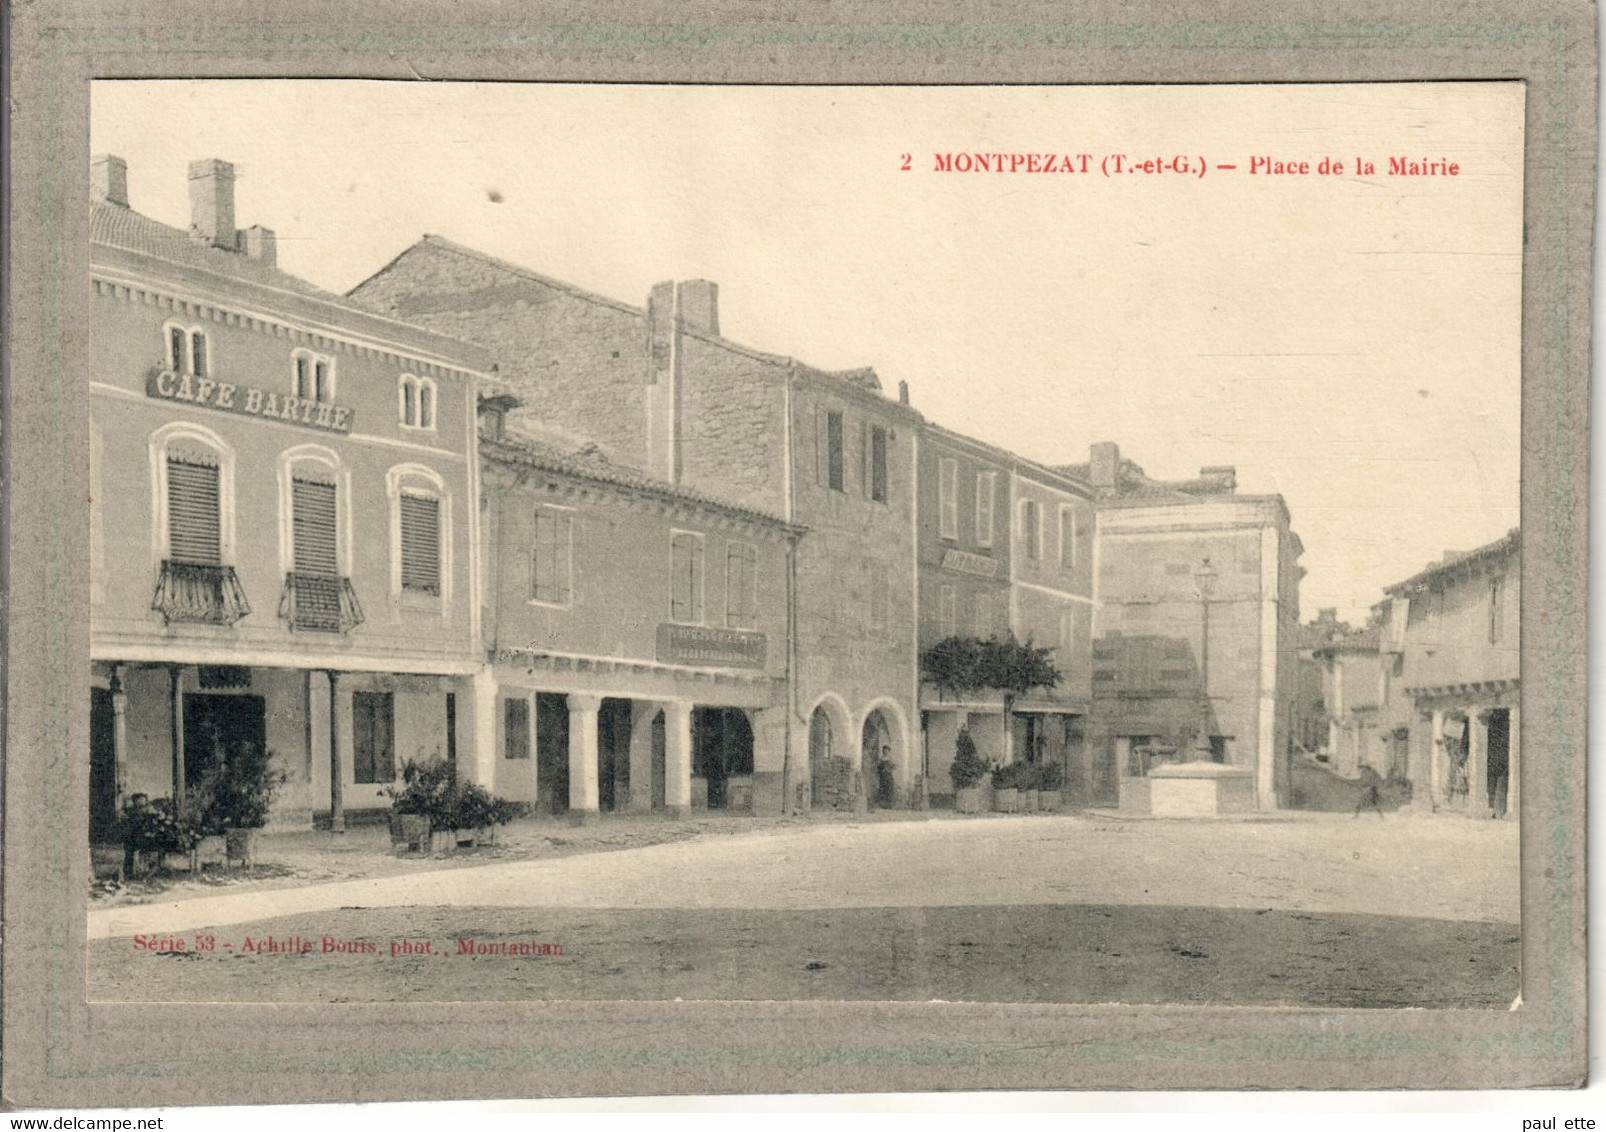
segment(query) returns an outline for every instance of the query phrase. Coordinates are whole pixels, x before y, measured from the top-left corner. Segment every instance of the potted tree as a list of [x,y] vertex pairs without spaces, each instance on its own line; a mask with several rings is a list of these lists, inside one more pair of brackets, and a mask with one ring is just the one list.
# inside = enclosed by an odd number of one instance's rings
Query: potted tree
[[955,808],[962,813],[977,813],[981,810],[980,792],[978,785],[988,770],[987,764],[980,758],[974,741],[967,729],[961,728],[958,733],[954,759],[949,768],[950,779],[955,788]]
[[143,794],[134,794],[129,799],[120,815],[125,851],[126,870],[133,876],[145,876],[170,855],[191,855],[200,839],[202,827],[201,815],[192,808],[177,806],[170,797],[150,800]]
[[1014,813],[1021,809],[1020,788],[1025,778],[1023,772],[1029,770],[1028,764],[1011,763],[994,768],[991,776],[994,795],[994,803],[993,808],[995,812]]
[[212,785],[207,811],[209,824],[224,831],[227,861],[252,866],[255,861],[260,830],[266,825],[273,801],[284,780],[283,774],[274,770],[274,753],[250,741],[238,745],[219,771]]
[[1042,810],[1056,812],[1061,809],[1063,798],[1064,770],[1060,762],[1046,761],[1037,766],[1038,779],[1039,805]]
[[426,762],[407,761],[402,768],[403,789],[388,791],[392,798],[391,829],[393,846],[404,852],[415,847],[448,854],[459,847],[493,842],[494,829],[528,813],[528,804],[500,798],[476,783],[459,783],[453,765],[439,758]]

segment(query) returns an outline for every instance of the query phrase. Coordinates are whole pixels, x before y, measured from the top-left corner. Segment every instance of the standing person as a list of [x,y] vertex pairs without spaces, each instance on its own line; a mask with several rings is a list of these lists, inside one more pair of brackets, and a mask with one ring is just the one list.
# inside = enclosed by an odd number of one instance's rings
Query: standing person
[[1368,807],[1376,811],[1381,820],[1384,816],[1381,801],[1381,781],[1375,770],[1369,766],[1363,766],[1360,796],[1354,814],[1357,819],[1361,811]]

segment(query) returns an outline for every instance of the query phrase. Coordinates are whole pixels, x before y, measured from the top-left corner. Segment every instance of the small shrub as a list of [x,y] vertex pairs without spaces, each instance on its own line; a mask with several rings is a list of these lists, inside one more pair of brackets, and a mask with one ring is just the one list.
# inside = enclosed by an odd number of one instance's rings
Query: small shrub
[[961,730],[958,735],[955,757],[949,769],[950,779],[956,789],[967,789],[976,786],[988,771],[988,765],[980,758],[973,739],[967,730]]
[[1054,761],[1046,761],[1035,764],[1036,776],[1036,788],[1041,791],[1054,792],[1059,791],[1063,788],[1064,778],[1064,772],[1061,764]]
[[126,803],[121,818],[125,849],[135,852],[188,853],[194,849],[203,834],[204,824],[202,814],[192,806],[179,807],[168,797],[146,802],[142,794]]
[[992,772],[992,784],[995,790],[1014,789],[1031,789],[1033,768],[1031,764],[1017,762],[1007,764],[994,768]]
[[496,797],[480,784],[458,782],[453,765],[443,760],[435,759],[427,762],[408,760],[402,767],[402,788],[386,790],[392,801],[392,813],[419,815],[429,818],[432,832],[482,828],[506,824],[529,813],[529,804]]

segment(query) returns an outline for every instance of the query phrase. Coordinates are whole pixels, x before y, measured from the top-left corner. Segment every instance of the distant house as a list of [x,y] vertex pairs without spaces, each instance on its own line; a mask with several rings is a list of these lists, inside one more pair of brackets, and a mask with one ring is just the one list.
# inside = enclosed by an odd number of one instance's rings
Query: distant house
[[1421,810],[1457,811],[1481,817],[1514,815],[1518,811],[1520,752],[1520,639],[1521,533],[1516,528],[1500,539],[1467,553],[1447,553],[1442,560],[1386,590],[1389,603],[1381,645],[1384,666],[1398,691],[1389,697],[1389,710],[1409,711],[1408,775],[1413,785],[1413,807]]

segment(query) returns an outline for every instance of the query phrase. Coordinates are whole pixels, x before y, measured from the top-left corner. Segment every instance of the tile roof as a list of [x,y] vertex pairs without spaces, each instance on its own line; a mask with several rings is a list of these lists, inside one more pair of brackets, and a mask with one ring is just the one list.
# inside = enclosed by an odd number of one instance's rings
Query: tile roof
[[480,451],[483,456],[504,462],[540,468],[673,500],[680,501],[799,531],[804,529],[768,512],[723,500],[655,478],[638,469],[611,462],[591,445],[573,451],[533,437],[505,433],[500,438],[481,434]]
[[1520,553],[1521,545],[1521,528],[1514,528],[1503,537],[1468,552],[1457,554],[1430,565],[1404,581],[1385,588],[1384,593],[1394,596],[1402,596],[1408,593],[1426,588],[1455,572],[1468,570],[1492,559]]

